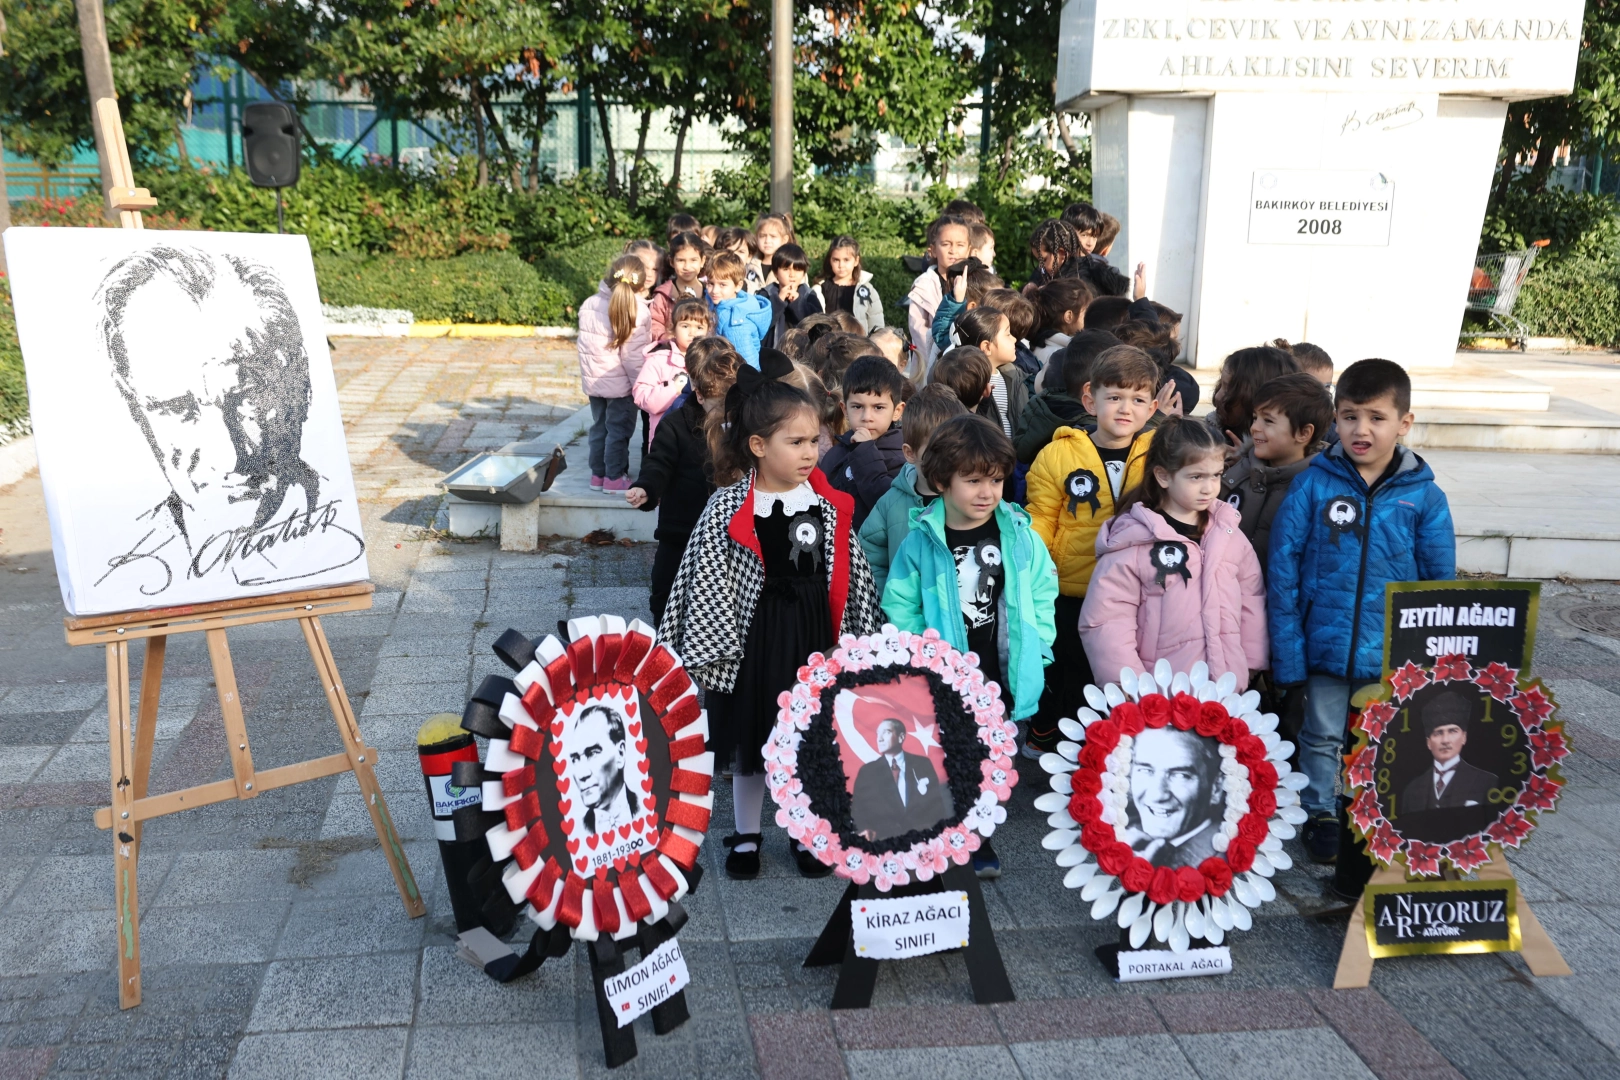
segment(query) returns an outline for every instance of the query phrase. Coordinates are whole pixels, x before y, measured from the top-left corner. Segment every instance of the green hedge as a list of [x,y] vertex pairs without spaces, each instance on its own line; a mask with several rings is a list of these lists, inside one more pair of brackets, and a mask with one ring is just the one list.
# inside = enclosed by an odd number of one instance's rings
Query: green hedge
[[1515,315],[1526,323],[1534,335],[1572,338],[1585,344],[1609,347],[1620,345],[1620,259],[1612,256],[1605,258],[1569,258],[1536,265],[1523,287],[1515,307]]
[[28,405],[23,360],[18,342],[10,290],[8,285],[0,290],[0,425],[9,425],[28,416]]
[[508,252],[466,254],[452,259],[417,259],[388,255],[369,256],[361,253],[316,254],[315,267],[323,303],[409,309],[419,320],[488,323],[567,325],[575,322],[574,298],[558,283],[542,278],[534,267]]

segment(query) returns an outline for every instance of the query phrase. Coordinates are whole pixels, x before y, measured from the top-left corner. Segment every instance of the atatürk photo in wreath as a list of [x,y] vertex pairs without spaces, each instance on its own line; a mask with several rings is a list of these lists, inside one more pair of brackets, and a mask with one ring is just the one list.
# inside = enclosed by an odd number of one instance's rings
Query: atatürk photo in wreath
[[944,756],[939,744],[931,692],[925,680],[916,676],[902,676],[892,683],[868,685],[840,692],[835,705],[836,735],[851,793],[851,814],[854,830],[873,842],[931,828],[952,814],[953,803],[943,766]]
[[1120,833],[1136,854],[1158,867],[1195,867],[1216,854],[1212,841],[1224,816],[1225,794],[1217,740],[1171,727],[1146,729],[1134,738],[1127,826]]
[[574,785],[576,795],[568,815],[577,818],[586,834],[601,834],[631,823],[638,813],[639,799],[626,783],[627,755],[635,753],[626,740],[626,720],[612,705],[597,703],[586,706],[575,716],[565,738],[568,774]]
[[1468,698],[1456,691],[1445,691],[1429,699],[1421,708],[1420,719],[1428,751],[1432,758],[1432,766],[1413,778],[1405,787],[1400,805],[1401,812],[1410,812],[1480,806],[1486,804],[1490,790],[1498,785],[1496,775],[1467,763],[1461,756],[1467,743],[1472,708]]

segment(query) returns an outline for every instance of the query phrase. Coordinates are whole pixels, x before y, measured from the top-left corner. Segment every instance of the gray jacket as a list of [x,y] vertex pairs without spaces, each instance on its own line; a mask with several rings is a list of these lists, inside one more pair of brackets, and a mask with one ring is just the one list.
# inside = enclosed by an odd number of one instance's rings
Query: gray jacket
[[1269,466],[1255,459],[1250,444],[1239,459],[1223,476],[1222,497],[1240,513],[1240,529],[1251,542],[1263,572],[1267,566],[1269,537],[1273,522],[1294,478],[1309,466],[1314,456],[1310,454],[1299,462],[1279,467]]
[[[857,280],[852,314],[861,323],[864,335],[885,325],[882,301],[872,282],[872,273],[862,270]],[[812,291],[821,303],[823,312],[828,310],[821,283],[819,282],[812,286]]]

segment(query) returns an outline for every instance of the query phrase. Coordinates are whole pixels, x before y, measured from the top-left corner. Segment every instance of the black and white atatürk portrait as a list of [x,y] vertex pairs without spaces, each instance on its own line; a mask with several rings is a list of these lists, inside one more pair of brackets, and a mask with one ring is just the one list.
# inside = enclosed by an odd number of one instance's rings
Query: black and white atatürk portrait
[[19,325],[28,370],[39,452],[65,599],[74,613],[149,608],[307,588],[366,578],[364,546],[307,245],[302,237],[52,229],[9,234]]
[[615,706],[594,702],[575,713],[564,734],[565,772],[573,784],[574,796],[567,816],[576,818],[586,834],[606,833],[620,826],[629,826],[638,813],[639,799],[626,783],[627,764],[632,752],[627,742],[625,717]]
[[1224,818],[1225,794],[1217,740],[1167,726],[1145,729],[1133,739],[1127,826],[1120,833],[1136,854],[1158,867],[1195,867],[1216,853],[1212,841]]

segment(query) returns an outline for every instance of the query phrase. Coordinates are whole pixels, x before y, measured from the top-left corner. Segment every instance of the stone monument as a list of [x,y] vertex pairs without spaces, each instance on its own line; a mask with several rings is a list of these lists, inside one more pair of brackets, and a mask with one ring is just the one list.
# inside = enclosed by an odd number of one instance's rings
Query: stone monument
[[1367,356],[1384,356],[1410,367],[1450,367],[1509,101],[1564,94],[1573,88],[1584,0],[1385,0],[1379,3],[1312,0],[1066,0],[1062,13],[1056,98],[1059,108],[1090,113],[1094,148],[1094,203],[1123,223],[1110,259],[1124,271],[1146,262],[1150,296],[1185,314],[1182,339],[1196,367],[1215,367],[1232,350],[1279,336],[1321,344],[1341,366]]

